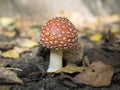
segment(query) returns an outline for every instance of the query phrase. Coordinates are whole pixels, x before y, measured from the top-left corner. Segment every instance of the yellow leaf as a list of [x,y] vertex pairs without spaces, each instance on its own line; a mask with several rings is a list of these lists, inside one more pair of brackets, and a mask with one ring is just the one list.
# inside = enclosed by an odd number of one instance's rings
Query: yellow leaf
[[39,44],[38,42],[28,40],[28,41],[25,42],[20,45],[21,47],[25,47],[30,48],[40,45]]
[[89,37],[90,40],[94,42],[100,42],[102,39],[102,35],[100,34],[95,34],[97,35],[93,35]]
[[3,52],[1,55],[6,58],[12,58],[16,59],[19,58],[19,55],[17,51],[13,50],[8,50],[10,51]]
[[71,73],[80,72],[84,72],[82,71],[86,68],[84,67],[78,67],[71,64],[69,64],[63,68],[62,68],[54,72],[57,73],[63,73],[61,72],[67,73]]
[[14,19],[6,17],[2,17],[0,21],[0,23],[3,24],[1,25],[5,27],[9,26],[9,25],[14,23]]
[[120,32],[120,30],[117,28],[113,27],[111,30],[112,33],[115,34]]

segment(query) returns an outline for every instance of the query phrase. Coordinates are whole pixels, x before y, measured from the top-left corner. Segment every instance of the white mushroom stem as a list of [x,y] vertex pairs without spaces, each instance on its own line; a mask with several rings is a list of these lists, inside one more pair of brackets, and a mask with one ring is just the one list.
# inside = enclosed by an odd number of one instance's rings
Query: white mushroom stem
[[50,60],[49,67],[47,71],[48,72],[52,72],[57,71],[57,70],[62,68],[62,63],[63,61],[62,60],[63,54],[62,50],[51,50],[50,55]]

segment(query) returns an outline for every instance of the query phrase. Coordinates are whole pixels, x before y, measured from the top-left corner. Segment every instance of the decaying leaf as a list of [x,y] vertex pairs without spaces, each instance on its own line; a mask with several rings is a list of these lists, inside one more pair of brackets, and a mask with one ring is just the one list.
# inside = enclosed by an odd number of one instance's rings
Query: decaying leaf
[[14,49],[15,50],[20,54],[26,52],[30,51],[30,49],[29,48],[19,47],[15,46]]
[[77,42],[75,46],[71,49],[63,52],[63,57],[66,61],[70,62],[74,62],[81,61],[83,57],[83,48],[80,43],[81,42]]
[[23,84],[23,82],[19,77],[18,79],[17,74],[12,71],[10,71],[10,70],[3,67],[0,67],[0,83],[14,83]]
[[16,50],[12,49],[10,50],[9,50],[5,52],[4,52],[0,55],[6,58],[12,58],[16,59],[19,58],[19,54]]
[[109,65],[107,65],[103,63],[100,61],[96,61],[92,63],[89,67],[85,69],[85,71],[79,74],[74,77],[74,81],[77,83],[82,83],[95,87],[107,86],[110,85],[113,74],[113,68]]
[[26,39],[21,42],[19,42],[20,46],[22,47],[31,48],[39,45],[39,43],[38,42]]
[[86,68],[84,67],[78,67],[72,64],[67,64],[64,68],[58,69],[60,70],[55,71],[55,73],[71,73],[80,72],[84,72],[82,71]]
[[89,37],[90,40],[94,42],[100,42],[102,39],[102,35],[100,34],[95,34],[97,35],[93,35]]

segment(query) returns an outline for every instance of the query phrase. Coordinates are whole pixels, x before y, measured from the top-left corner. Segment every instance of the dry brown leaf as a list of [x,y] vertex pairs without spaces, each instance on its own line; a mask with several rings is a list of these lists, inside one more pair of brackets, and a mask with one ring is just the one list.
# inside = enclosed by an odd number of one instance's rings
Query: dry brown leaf
[[80,72],[84,72],[82,71],[86,68],[84,67],[78,67],[72,64],[67,64],[67,66],[65,66],[65,67],[60,69],[54,72],[57,73],[71,73]]
[[19,58],[19,54],[16,50],[12,49],[10,50],[9,50],[5,52],[4,52],[0,55],[6,58],[11,58],[15,59]]
[[82,83],[95,87],[107,86],[110,85],[113,74],[113,68],[109,65],[107,65],[103,63],[100,61],[96,61],[92,63],[89,67],[85,69],[85,71],[79,74],[74,77],[74,81],[77,83]]
[[12,71],[10,71],[10,70],[3,67],[0,67],[0,83],[14,83],[23,84],[23,82],[19,77],[18,79],[17,74]]

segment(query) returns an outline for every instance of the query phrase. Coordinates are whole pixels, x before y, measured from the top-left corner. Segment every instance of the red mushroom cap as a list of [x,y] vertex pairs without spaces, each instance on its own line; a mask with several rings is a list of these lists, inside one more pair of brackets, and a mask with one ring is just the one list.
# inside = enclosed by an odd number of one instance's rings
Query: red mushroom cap
[[42,28],[42,30],[40,36],[41,37],[40,41],[42,45],[47,47],[47,48],[59,50],[60,49],[68,49],[72,47],[78,40],[78,39],[77,35],[78,36],[75,26],[67,19],[63,17],[58,17],[54,18],[48,21]]

